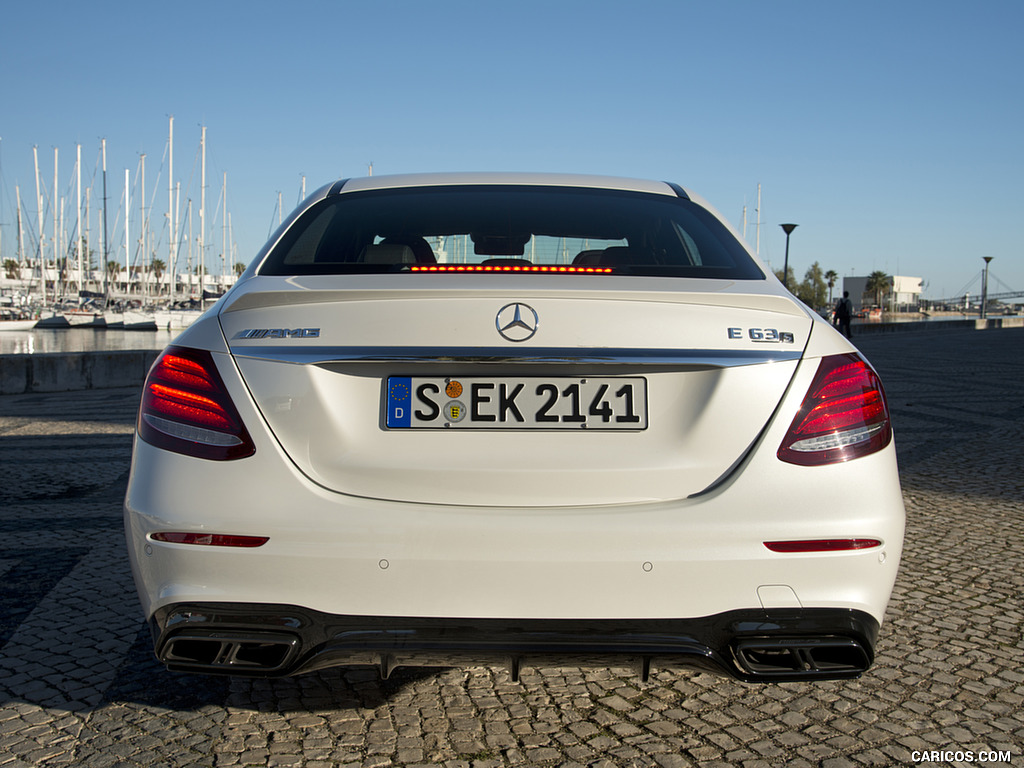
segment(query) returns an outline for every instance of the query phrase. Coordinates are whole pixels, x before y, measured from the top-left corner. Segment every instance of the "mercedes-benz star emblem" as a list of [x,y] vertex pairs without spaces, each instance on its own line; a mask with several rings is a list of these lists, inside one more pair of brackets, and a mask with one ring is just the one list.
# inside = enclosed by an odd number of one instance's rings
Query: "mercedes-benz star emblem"
[[523,303],[515,302],[503,306],[498,312],[496,318],[496,328],[500,335],[507,340],[513,342],[523,342],[533,337],[537,330],[539,323],[538,314],[533,308]]

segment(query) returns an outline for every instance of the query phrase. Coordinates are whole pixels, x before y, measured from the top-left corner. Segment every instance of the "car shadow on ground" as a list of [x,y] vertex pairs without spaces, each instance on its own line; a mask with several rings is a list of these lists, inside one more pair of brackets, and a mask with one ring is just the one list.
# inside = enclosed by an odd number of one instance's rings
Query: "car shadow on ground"
[[[165,709],[181,713],[200,710],[209,706],[258,711],[306,711],[313,706],[335,710],[376,708],[388,704],[408,686],[448,671],[445,667],[400,668],[394,671],[387,680],[381,679],[377,669],[368,667],[337,667],[292,677],[256,678],[193,674],[169,671],[154,656],[149,628],[142,623],[109,684],[102,690],[76,683],[68,676],[56,681],[50,675],[33,683],[20,683],[14,691],[0,684],[0,707],[20,703],[45,707],[50,711],[63,711],[84,714],[116,704]],[[37,661],[47,668],[58,669],[74,661],[55,649],[50,657],[37,655]]]
[[255,678],[189,674],[169,671],[154,657],[149,629],[143,624],[116,677],[103,695],[103,703],[128,703],[172,709],[176,711],[197,710],[207,705],[225,706],[258,711],[284,711],[290,707],[297,711],[306,711],[313,704],[337,709],[372,709],[387,704],[407,686],[446,671],[444,667],[399,668],[384,681],[375,669],[366,667],[338,667],[292,677],[272,678]]

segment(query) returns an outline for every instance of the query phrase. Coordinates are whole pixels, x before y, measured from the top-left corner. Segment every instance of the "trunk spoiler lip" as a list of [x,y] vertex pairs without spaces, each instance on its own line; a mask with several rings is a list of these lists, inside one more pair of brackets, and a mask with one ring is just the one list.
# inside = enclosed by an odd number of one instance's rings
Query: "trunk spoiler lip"
[[675,366],[725,368],[795,361],[802,359],[803,349],[782,350],[778,349],[684,349],[553,347],[514,349],[503,347],[425,347],[314,346],[299,348],[285,348],[277,346],[236,346],[231,347],[232,357],[302,365],[349,364],[443,364],[463,363],[486,364],[615,364],[653,366]]

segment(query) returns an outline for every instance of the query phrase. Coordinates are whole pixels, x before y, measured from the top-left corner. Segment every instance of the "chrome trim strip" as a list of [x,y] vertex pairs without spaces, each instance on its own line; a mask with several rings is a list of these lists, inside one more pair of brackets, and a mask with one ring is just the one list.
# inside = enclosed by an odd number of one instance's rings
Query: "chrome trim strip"
[[434,347],[299,347],[233,345],[230,352],[236,357],[305,365],[318,365],[331,363],[360,364],[368,363],[405,364],[455,363],[578,364],[620,364],[654,366],[679,365],[724,368],[800,360],[802,350],[763,349],[750,350],[649,349],[637,348],[552,348],[462,347],[456,348]]

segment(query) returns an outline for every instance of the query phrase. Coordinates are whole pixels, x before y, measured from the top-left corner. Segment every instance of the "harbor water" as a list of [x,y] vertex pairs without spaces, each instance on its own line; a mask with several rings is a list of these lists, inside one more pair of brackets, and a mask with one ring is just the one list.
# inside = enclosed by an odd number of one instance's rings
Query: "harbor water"
[[118,351],[127,350],[161,350],[177,336],[177,331],[161,330],[145,331],[114,329],[72,328],[68,329],[36,329],[21,331],[0,331],[0,354],[40,354]]

